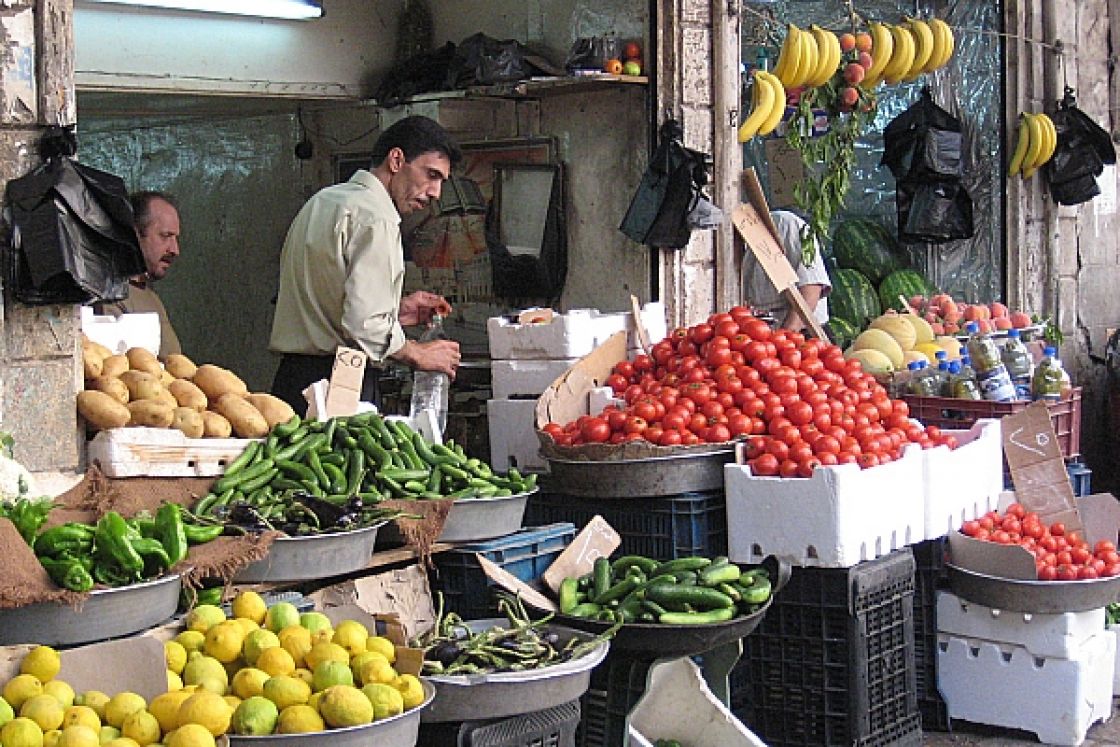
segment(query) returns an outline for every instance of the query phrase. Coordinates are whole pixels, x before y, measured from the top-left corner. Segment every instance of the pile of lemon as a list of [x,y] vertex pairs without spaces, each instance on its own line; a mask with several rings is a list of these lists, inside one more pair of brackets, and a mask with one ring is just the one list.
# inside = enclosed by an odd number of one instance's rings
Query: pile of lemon
[[233,617],[228,619],[220,607],[202,604],[188,613],[185,631],[164,644],[169,690],[148,702],[131,691],[110,696],[94,690],[76,694],[70,686],[56,678],[60,665],[58,653],[43,645],[32,650],[21,663],[21,673],[4,685],[0,702],[0,747],[214,747],[216,737],[228,732],[244,735],[293,734],[364,725],[403,713],[420,705],[426,696],[419,678],[395,671],[395,647],[389,639],[371,634],[360,621],[346,620],[335,626],[320,612],[300,613],[292,603],[268,605],[255,592],[242,592],[232,602]]

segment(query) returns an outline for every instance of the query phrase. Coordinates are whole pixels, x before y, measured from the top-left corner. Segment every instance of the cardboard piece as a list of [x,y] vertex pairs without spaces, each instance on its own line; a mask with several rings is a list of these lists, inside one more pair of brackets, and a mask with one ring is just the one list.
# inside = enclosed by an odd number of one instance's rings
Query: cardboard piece
[[393,615],[400,620],[403,629],[402,640],[410,639],[430,629],[434,623],[435,612],[426,574],[417,564],[406,567],[335,584],[316,591],[309,596],[317,609],[327,611],[335,607],[354,606],[372,615]]
[[[167,691],[166,665],[163,644],[157,638],[142,635],[134,637],[104,642],[60,651],[61,667],[58,678],[70,684],[77,693],[92,689],[99,690],[111,695],[125,691],[132,691],[149,700]],[[0,648],[0,681],[6,682],[19,673],[20,661],[35,645],[19,645]]]
[[344,416],[354,414],[358,408],[367,359],[366,354],[361,350],[340,346],[336,350],[326,402],[326,417]]
[[764,140],[764,148],[767,164],[771,198],[773,204],[779,208],[796,206],[795,187],[804,181],[805,168],[800,153],[786,142],[784,138],[773,138]]
[[[1044,519],[1055,515],[1072,513],[1076,517],[1074,494],[1064,462],[1060,446],[1046,405],[1041,402],[1035,402],[1020,412],[1004,417],[1001,423],[1004,451],[1019,500],[1029,511],[1035,511]],[[1073,526],[1068,519],[1061,519],[1071,528],[1081,528],[1081,521],[1075,518]],[[1047,519],[1049,523],[1059,519]]]
[[545,611],[554,612],[558,611],[557,604],[542,594],[536,589],[522,581],[481,554],[475,553],[476,558],[483,572],[498,585],[510,592],[519,596],[526,602],[532,606]]
[[643,353],[649,355],[651,348],[651,342],[649,336],[642,320],[640,304],[636,295],[631,294],[630,299],[633,321],[636,335]]
[[344,620],[354,620],[360,622],[372,633],[385,637],[395,645],[396,659],[392,667],[400,674],[410,674],[419,676],[423,662],[423,650],[408,647],[403,624],[397,614],[372,614],[358,605],[349,604],[324,608],[322,611],[335,627]]
[[621,544],[621,538],[616,530],[601,516],[595,515],[577,535],[573,541],[556,559],[544,573],[542,577],[546,585],[554,592],[558,592],[561,583],[566,577],[581,576],[591,571],[596,557],[609,557]]
[[626,332],[617,332],[590,353],[582,358],[558,379],[552,385],[537,401],[536,412],[536,423],[538,428],[549,422],[565,423],[587,413],[589,392],[593,389],[604,385],[614,365],[626,357]]

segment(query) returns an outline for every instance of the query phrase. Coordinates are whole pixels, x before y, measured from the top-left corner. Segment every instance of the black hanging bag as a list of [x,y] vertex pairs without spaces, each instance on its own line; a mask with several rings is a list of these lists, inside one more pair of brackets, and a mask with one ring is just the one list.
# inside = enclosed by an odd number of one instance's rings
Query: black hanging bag
[[1054,123],[1057,134],[1057,146],[1051,159],[1043,166],[1042,171],[1049,185],[1051,195],[1057,204],[1074,205],[1089,201],[1101,192],[1096,179],[1103,171],[1105,164],[1114,164],[1116,160],[1115,148],[1108,133],[1076,106],[1073,89],[1067,88],[1059,109],[1051,118]]

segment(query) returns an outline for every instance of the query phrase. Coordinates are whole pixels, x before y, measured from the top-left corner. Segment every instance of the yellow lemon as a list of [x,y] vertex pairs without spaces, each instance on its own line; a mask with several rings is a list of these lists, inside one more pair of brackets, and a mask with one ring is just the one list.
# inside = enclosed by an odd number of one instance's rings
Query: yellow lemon
[[13,678],[6,683],[3,689],[2,695],[12,708],[18,711],[24,702],[35,696],[42,694],[42,681],[30,674],[21,674]]
[[332,638],[332,642],[340,646],[347,651],[350,656],[354,656],[366,650],[366,642],[369,637],[368,630],[360,622],[353,620],[344,620],[335,629]]
[[316,611],[301,613],[298,624],[306,629],[313,634],[325,629],[331,629],[332,625],[331,621],[324,613]]
[[297,664],[302,664],[313,645],[311,632],[300,626],[291,626],[282,630],[277,634],[281,647],[289,653]]
[[358,677],[363,666],[370,661],[375,659],[379,659],[387,661],[384,656],[378,653],[368,651],[364,651],[351,658],[350,663],[350,667]]
[[148,710],[156,718],[161,730],[164,734],[175,729],[178,725],[178,711],[180,707],[193,693],[179,691],[165,693],[154,698],[150,704]]
[[256,668],[263,670],[272,677],[290,675],[296,670],[296,664],[292,656],[283,647],[273,647],[264,650],[258,657],[256,661]]
[[208,629],[204,645],[205,653],[223,663],[234,662],[240,655],[245,635],[240,625],[236,621],[228,620],[217,624]]
[[204,632],[193,630],[186,630],[175,637],[174,641],[184,648],[188,655],[193,652],[201,650],[205,640],[205,636]]
[[295,670],[292,676],[296,677],[310,685],[313,683],[313,674],[310,670],[301,667]]
[[0,743],[5,747],[40,747],[43,743],[43,731],[32,719],[17,717],[5,725],[0,731]]
[[178,716],[178,723],[180,728],[186,725],[193,724],[203,726],[215,737],[219,736],[228,730],[232,711],[224,699],[220,696],[207,691],[200,691],[192,695],[180,705]]
[[182,676],[185,685],[198,685],[207,680],[219,680],[223,693],[228,684],[228,675],[222,663],[211,657],[197,654],[191,657],[184,669]]
[[29,674],[36,677],[42,684],[51,680],[58,674],[61,666],[60,657],[57,651],[48,646],[37,646],[28,653],[21,662],[20,669],[20,674]]
[[226,616],[222,609],[215,605],[198,605],[189,612],[186,619],[186,626],[188,630],[196,631],[204,634],[213,626],[226,620]]
[[282,602],[271,606],[267,610],[263,625],[273,632],[278,632],[284,628],[293,625],[298,625],[300,620],[300,614],[297,608],[292,604],[288,602]]
[[138,694],[126,691],[113,696],[106,705],[103,721],[116,728],[120,729],[126,718],[133,713],[147,708],[147,704],[144,698]]
[[421,682],[416,676],[409,674],[402,674],[393,681],[393,686],[402,694],[404,709],[409,710],[422,704],[425,698],[425,694],[423,686]]
[[231,722],[231,728],[235,734],[259,736],[272,734],[278,720],[279,712],[276,705],[271,701],[261,696],[254,696],[242,702],[234,712]]
[[305,682],[297,678],[289,676],[276,676],[266,681],[262,689],[262,695],[271,701],[281,710],[291,705],[302,704],[307,702],[311,695],[311,687]]
[[404,705],[402,695],[396,688],[387,684],[370,684],[364,686],[361,691],[371,703],[373,710],[373,720],[378,720],[401,714],[404,710]]
[[308,700],[307,705],[311,707],[318,713],[319,709],[319,704],[323,695],[323,692],[319,692],[317,693],[313,693]]
[[311,635],[312,644],[325,643],[332,642],[333,634],[333,628],[324,628],[312,632]]
[[98,715],[99,719],[104,720],[105,707],[109,701],[109,696],[101,691],[93,690],[87,690],[80,694],[75,699],[75,705],[86,706],[92,709]]
[[105,744],[114,740],[121,738],[120,730],[110,726],[105,725],[100,727],[99,732],[99,738],[102,744]]
[[247,634],[242,647],[242,656],[250,666],[255,666],[258,658],[263,651],[269,648],[277,647],[281,645],[279,637],[271,631],[263,628],[258,628]]
[[364,685],[380,683],[387,684],[391,684],[397,677],[397,673],[387,661],[379,657],[370,660],[365,664],[359,672],[359,681]]
[[341,728],[361,725],[369,723],[373,720],[373,705],[363,692],[351,686],[341,685],[336,685],[324,691],[319,704],[319,711],[325,723],[333,728]]
[[181,677],[172,670],[166,670],[167,686],[167,691],[174,691],[182,689],[183,685]]
[[100,743],[99,731],[95,730],[83,725],[73,725],[63,729],[56,743],[57,747],[99,747]]
[[281,711],[275,727],[275,733],[280,734],[309,733],[324,731],[326,727],[321,717],[316,710],[308,705],[299,704],[290,706]]
[[63,721],[63,727],[74,725],[84,725],[99,731],[102,727],[100,718],[94,710],[88,706],[73,705],[64,710]]
[[62,729],[56,729],[43,733],[43,747],[57,747],[62,734]]
[[313,645],[311,649],[304,658],[306,666],[314,672],[317,665],[323,661],[332,660],[348,664],[350,660],[350,655],[345,649],[335,643],[327,642],[320,642]]
[[173,640],[164,642],[164,651],[166,667],[169,670],[177,674],[181,674],[187,662],[188,653],[185,647],[178,641]]
[[117,737],[100,743],[102,747],[140,747],[135,741],[126,737]]
[[231,682],[231,689],[238,698],[245,699],[261,694],[264,682],[271,677],[266,671],[250,667],[242,669],[235,674]]
[[65,708],[74,704],[75,694],[73,688],[67,683],[58,679],[45,682],[41,694],[50,696],[54,698]]
[[165,743],[166,747],[215,747],[215,737],[204,727],[197,724],[187,724],[177,729],[169,735]]
[[243,640],[249,634],[254,631],[261,629],[259,625],[253,621],[247,618],[234,618],[230,621],[237,624],[241,631]]
[[354,679],[353,674],[348,664],[332,660],[323,660],[315,667],[312,680],[312,689],[317,692],[325,690],[335,685],[354,685]]
[[382,636],[370,636],[366,641],[366,647],[367,651],[383,654],[390,664],[395,664],[396,658],[396,647],[390,640]]
[[231,709],[231,712],[237,708],[243,700],[235,695],[224,695],[223,699]]
[[58,729],[62,726],[64,715],[64,708],[52,695],[42,694],[28,699],[22,705],[20,709],[20,716],[31,719],[36,722],[44,732],[51,730]]
[[125,720],[121,728],[122,736],[134,740],[140,747],[144,747],[159,741],[161,736],[161,728],[159,722],[153,714],[145,710],[141,710],[130,714]]
[[233,615],[237,618],[243,618],[251,620],[259,625],[264,623],[268,608],[261,595],[253,591],[241,591],[234,599],[231,607]]
[[14,710],[8,702],[4,698],[0,697],[0,727],[1,727],[10,721],[15,718]]

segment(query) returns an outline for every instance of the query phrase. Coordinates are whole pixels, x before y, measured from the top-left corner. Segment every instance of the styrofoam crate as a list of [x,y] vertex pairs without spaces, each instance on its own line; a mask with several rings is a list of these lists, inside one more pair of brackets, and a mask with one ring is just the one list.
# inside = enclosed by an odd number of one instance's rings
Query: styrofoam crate
[[713,694],[707,685],[699,668],[688,657],[661,662],[650,669],[648,688],[631,713],[629,720],[630,745],[651,745],[659,739],[674,739],[690,747],[765,747],[764,743],[738,720]]
[[[575,309],[562,314],[554,315],[551,322],[544,324],[519,324],[505,317],[492,317],[486,322],[491,359],[553,359],[578,358],[588,354],[612,335],[621,331],[628,331],[627,350],[634,350],[640,346],[632,321],[632,314],[628,312],[603,313],[593,309]],[[658,301],[644,305],[640,313],[642,321],[652,344],[666,337],[668,332],[664,305]]]
[[539,454],[540,446],[535,427],[536,400],[491,399],[487,403],[487,411],[490,447],[490,464],[496,471],[505,472],[512,466],[521,471],[544,472],[548,471],[548,462]]
[[938,633],[963,638],[998,642],[1023,646],[1034,656],[1067,659],[1072,658],[1087,639],[1099,633],[1105,626],[1105,608],[1085,611],[1053,614],[1036,614],[999,610],[964,600],[949,592],[942,591],[937,594],[936,620]]
[[1037,657],[1021,646],[983,641],[973,641],[953,636],[939,636],[938,657],[938,675],[939,689],[947,704],[950,717],[977,723],[1031,731],[1045,744],[1078,745],[1084,742],[1089,726],[1111,716],[1116,636],[1103,629],[1083,643],[1070,659]]
[[817,468],[809,479],[754,476],[748,465],[730,464],[725,466],[725,486],[727,499],[729,556],[736,562],[757,563],[772,553],[798,566],[849,567],[884,555],[925,538],[925,503],[921,488],[923,461],[920,449],[912,445],[896,461],[864,470],[853,464]]
[[994,419],[981,419],[968,430],[944,432],[954,435],[959,443],[953,451],[944,445],[922,451],[924,470],[923,479],[926,506],[925,539],[935,539],[960,528],[964,522],[974,519],[996,508],[998,497],[1003,488],[1002,461],[1002,442],[1000,422]]
[[495,399],[507,399],[519,397],[537,397],[550,387],[555,380],[563,375],[579,358],[562,358],[564,359],[491,360],[491,386],[492,394]]
[[614,405],[621,408],[625,406],[625,399],[615,396],[613,389],[609,386],[592,388],[589,392],[589,414],[599,414],[607,405]]
[[111,350],[115,354],[123,354],[131,347],[140,347],[146,349],[154,355],[158,355],[161,341],[161,333],[158,314],[150,312],[123,314],[119,316],[94,314],[92,307],[80,306],[81,331],[92,341],[96,342]]
[[1113,633],[1117,639],[1117,647],[1114,666],[1113,683],[1113,688],[1114,694],[1120,693],[1120,625],[1109,625],[1108,631]]
[[130,477],[143,476],[166,477],[201,477],[222,475],[227,464],[237,458],[252,441],[248,439],[224,438],[190,439],[177,429],[166,428],[126,427],[100,431],[88,444],[88,457],[90,462],[99,461],[103,473],[109,477]]

